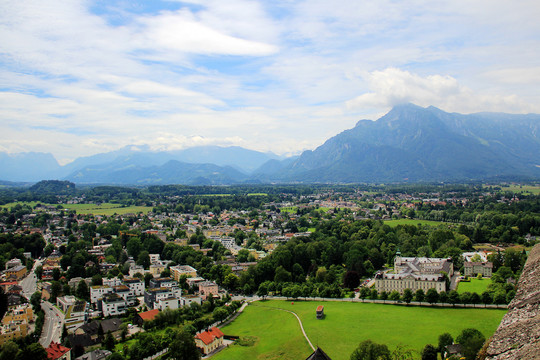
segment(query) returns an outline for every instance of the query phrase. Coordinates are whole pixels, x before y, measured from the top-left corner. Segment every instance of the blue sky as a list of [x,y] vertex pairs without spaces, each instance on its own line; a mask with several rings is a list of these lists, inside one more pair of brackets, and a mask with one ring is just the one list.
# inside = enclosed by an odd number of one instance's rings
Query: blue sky
[[185,1],[96,1],[74,0],[42,1],[5,0],[0,3],[0,151],[12,153],[33,151],[50,152],[63,164],[78,157],[117,149],[127,145],[147,145],[156,150],[177,149],[200,145],[239,146],[286,156],[317,147],[330,137],[353,126],[359,119],[377,119],[397,103],[412,102],[425,107],[432,105],[451,112],[501,111],[515,113],[540,112],[540,3],[536,1],[346,1],[336,0],[288,1],[203,0]]

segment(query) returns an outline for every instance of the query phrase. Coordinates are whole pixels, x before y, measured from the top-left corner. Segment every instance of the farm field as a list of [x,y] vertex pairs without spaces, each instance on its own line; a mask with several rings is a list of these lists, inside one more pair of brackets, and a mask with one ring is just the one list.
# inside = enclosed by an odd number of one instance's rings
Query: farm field
[[449,223],[438,221],[425,220],[413,219],[397,219],[395,220],[385,220],[384,223],[390,226],[394,227],[398,225],[416,225],[420,224],[422,225],[437,226],[447,224]]
[[130,213],[137,213],[141,212],[146,214],[152,210],[152,207],[142,206],[128,206],[123,208],[121,204],[105,203],[100,204],[61,204],[65,209],[74,210],[79,214],[85,214],[104,215],[108,216],[116,214],[120,215]]
[[507,187],[502,187],[502,191],[510,191],[516,193],[522,193],[520,192],[527,193],[536,195],[540,194],[540,186],[526,185],[510,185]]
[[[296,312],[301,319],[305,330],[312,343],[319,346],[334,360],[346,360],[362,340],[370,339],[375,342],[387,344],[391,350],[400,344],[419,352],[428,343],[436,345],[440,334],[448,331],[454,338],[465,328],[473,327],[479,330],[487,337],[491,336],[498,326],[506,310],[486,309],[439,308],[389,305],[365,303],[296,301],[293,306],[289,301],[268,300],[253,303],[231,324],[222,329],[226,335],[249,336],[256,336],[259,340],[253,347],[234,345],[214,356],[216,360],[231,359],[298,359],[305,358],[312,352],[302,335],[295,317],[291,313],[276,311],[271,308],[282,308]],[[315,314],[316,305],[324,305],[325,319],[317,320]]]
[[479,294],[480,296],[485,290],[486,292],[487,288],[491,283],[491,279],[485,278],[480,279],[472,278],[471,277],[470,282],[459,282],[458,288],[457,289],[458,293],[471,292],[475,292]]
[[0,206],[2,208],[10,208],[18,204],[25,204],[30,206],[33,208],[39,203],[43,205],[51,206],[55,206],[61,205],[63,209],[75,210],[77,214],[85,214],[104,215],[108,216],[116,214],[137,213],[141,212],[145,214],[151,211],[153,207],[141,206],[128,206],[124,207],[120,204],[107,203],[97,204],[49,204],[37,202],[19,202],[15,203],[10,203]]

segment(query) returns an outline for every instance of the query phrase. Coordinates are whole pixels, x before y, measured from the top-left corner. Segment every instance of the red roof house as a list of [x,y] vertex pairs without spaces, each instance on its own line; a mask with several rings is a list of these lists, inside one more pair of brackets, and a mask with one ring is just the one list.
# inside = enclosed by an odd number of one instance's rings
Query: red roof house
[[145,322],[154,320],[157,315],[160,311],[159,309],[155,309],[144,312],[141,312],[137,314],[137,316],[134,321],[136,323],[141,326]]
[[222,331],[216,327],[212,327],[211,329],[204,332],[200,333],[195,336],[195,340],[197,347],[201,350],[204,355],[206,355],[220,347],[223,343],[223,339],[224,335]]
[[69,360],[71,359],[71,355],[70,353],[71,349],[54,342],[51,342],[48,348],[45,349],[49,360]]

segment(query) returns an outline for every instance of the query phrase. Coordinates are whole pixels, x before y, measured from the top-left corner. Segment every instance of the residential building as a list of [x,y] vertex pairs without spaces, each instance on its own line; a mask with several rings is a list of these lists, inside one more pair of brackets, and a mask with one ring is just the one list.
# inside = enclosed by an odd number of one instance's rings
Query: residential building
[[153,275],[153,277],[160,277],[162,272],[166,269],[166,267],[163,263],[159,262],[157,263],[153,263],[149,268],[149,273]]
[[104,317],[111,316],[116,316],[121,315],[125,313],[128,306],[127,301],[115,293],[110,293],[104,295],[101,300],[98,301],[98,309],[102,312]]
[[182,275],[187,275],[185,276],[193,278],[197,277],[197,270],[192,267],[188,265],[176,265],[178,266],[174,266],[170,267],[171,275],[174,279],[174,280],[179,281],[179,280]]
[[102,281],[103,286],[107,286],[111,287],[118,286],[122,285],[123,283],[121,279],[115,277],[110,279],[104,278]]
[[190,304],[195,302],[196,303],[200,305],[202,304],[202,299],[200,296],[196,295],[185,295],[180,298],[181,302],[181,306],[189,306]]
[[224,335],[222,331],[216,327],[212,327],[211,329],[198,334],[195,337],[195,341],[196,345],[201,351],[205,355],[206,355],[219,348],[223,343],[223,339]]
[[144,291],[145,287],[144,281],[138,278],[124,278],[123,281],[124,284],[129,287],[132,292],[134,296],[140,296],[144,295]]
[[27,273],[27,268],[24,266],[20,265],[18,266],[12,267],[5,270],[6,279],[8,280],[12,279],[16,280],[20,280],[24,278],[25,277]]
[[471,277],[478,276],[476,275],[480,274],[484,277],[490,277],[492,276],[493,264],[492,262],[465,262],[464,265],[464,273],[463,275]]
[[162,298],[157,301],[157,307],[160,311],[164,311],[165,309],[169,309],[174,310],[179,308],[180,306],[180,299],[176,297],[172,296],[167,298]]
[[112,354],[111,351],[100,349],[98,349],[84,354],[74,359],[77,360],[103,360],[105,359]]
[[18,267],[23,265],[21,260],[17,258],[15,258],[6,262],[5,267],[6,270],[12,268]]
[[140,326],[143,326],[144,322],[146,322],[154,320],[157,315],[160,311],[159,309],[154,309],[145,312],[141,312],[137,314],[134,320],[134,323]]
[[69,306],[65,312],[64,323],[68,331],[73,330],[85,324],[88,320],[88,304],[84,301],[76,301],[75,303]]
[[60,344],[53,342],[51,342],[49,346],[45,349],[47,353],[48,360],[71,360],[71,349],[64,346]]
[[58,297],[56,302],[57,306],[61,309],[63,313],[67,313],[66,312],[69,306],[74,305],[77,300],[74,296],[68,295],[62,297]]
[[96,285],[90,287],[90,303],[95,304],[107,294],[111,293],[115,290],[110,286],[106,285]]
[[213,282],[209,281],[203,281],[205,282],[200,282],[198,285],[199,290],[199,294],[203,300],[206,300],[207,296],[211,294],[214,295],[218,295],[219,291],[219,288],[217,284]]

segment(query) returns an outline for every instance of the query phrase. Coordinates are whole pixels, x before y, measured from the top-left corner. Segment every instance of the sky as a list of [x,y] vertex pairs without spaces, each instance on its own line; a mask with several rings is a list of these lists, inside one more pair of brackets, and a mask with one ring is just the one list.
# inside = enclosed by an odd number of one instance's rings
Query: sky
[[154,150],[173,150],[202,145],[237,146],[286,156],[317,147],[330,137],[353,127],[361,119],[377,119],[398,104],[410,102],[425,107],[432,105],[449,112],[470,113],[488,111],[515,113],[540,113],[540,7],[539,1],[461,0],[447,1],[253,0],[138,1],[134,0],[1,0],[0,5],[0,152],[50,152],[62,165],[80,157],[115,150],[128,145],[147,146]]

